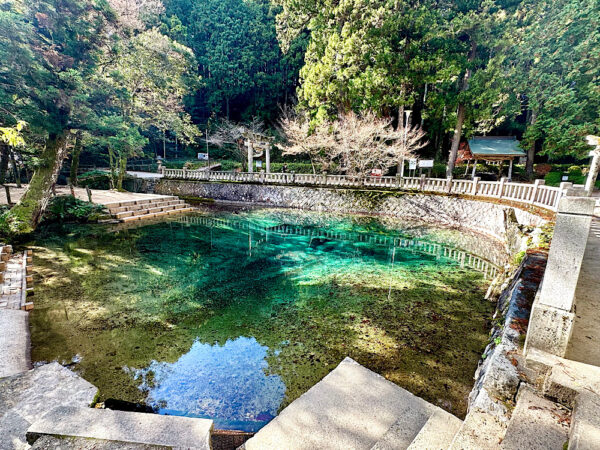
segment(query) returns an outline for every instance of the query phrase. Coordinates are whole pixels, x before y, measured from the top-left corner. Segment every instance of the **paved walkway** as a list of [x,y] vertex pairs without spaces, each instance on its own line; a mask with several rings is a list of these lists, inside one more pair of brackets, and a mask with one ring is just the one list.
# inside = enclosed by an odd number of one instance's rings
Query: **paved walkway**
[[600,219],[595,217],[592,223],[575,296],[576,300],[576,316],[571,339],[565,358],[593,365],[600,366],[600,286],[599,278],[600,274]]
[[18,252],[11,255],[11,258],[7,262],[4,274],[4,283],[0,284],[0,309],[4,309],[21,310],[22,297],[23,277],[26,276],[23,269],[23,260],[24,256],[22,252]]
[[[137,193],[121,192],[110,190],[91,190],[92,194],[92,202],[99,204],[105,204],[117,202],[121,202],[135,200],[148,199],[161,197],[160,195]],[[26,186],[25,185],[21,188],[17,188],[14,184],[10,186],[11,201],[15,203],[19,200],[25,191]],[[74,188],[75,196],[79,199],[87,201],[88,200],[87,191],[83,188]],[[57,186],[56,191],[57,195],[70,195],[70,189],[66,186]],[[0,189],[0,204],[6,204],[6,197],[4,189]]]

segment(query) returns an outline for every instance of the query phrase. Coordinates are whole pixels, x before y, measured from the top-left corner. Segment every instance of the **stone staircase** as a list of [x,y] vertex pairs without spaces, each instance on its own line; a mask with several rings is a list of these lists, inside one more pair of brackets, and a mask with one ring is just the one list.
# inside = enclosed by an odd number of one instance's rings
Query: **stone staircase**
[[241,447],[245,450],[294,449],[356,449],[375,450],[448,448],[461,425],[461,420],[401,388],[347,357],[340,365],[303,395],[288,406],[272,421]]
[[[320,382],[281,412],[276,418],[242,446],[240,450],[301,449],[428,450],[442,449],[557,450],[600,450],[600,389],[600,369],[595,367],[582,368],[578,364],[556,365],[555,357],[536,354],[530,358],[530,366],[549,368],[548,363],[554,364],[552,370],[543,372],[537,389],[523,382],[519,389],[515,406],[508,418],[491,411],[484,412],[473,407],[464,421],[413,395],[348,358]],[[574,382],[573,370],[586,375]]]
[[122,222],[128,222],[147,219],[188,212],[194,209],[176,196],[155,196],[150,198],[110,203],[104,205],[109,211],[112,217]]

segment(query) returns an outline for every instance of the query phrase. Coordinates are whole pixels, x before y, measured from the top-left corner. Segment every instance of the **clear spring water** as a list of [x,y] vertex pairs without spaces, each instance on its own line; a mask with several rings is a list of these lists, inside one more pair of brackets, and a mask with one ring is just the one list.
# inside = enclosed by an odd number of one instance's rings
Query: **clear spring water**
[[[54,228],[41,232],[35,244],[36,306],[32,315],[33,359],[38,362],[55,360],[67,364],[100,389],[100,400],[114,399],[147,405],[160,413],[213,418],[216,428],[258,431],[284,407],[329,373],[347,355],[392,381],[458,415],[464,415],[476,365],[487,340],[493,306],[482,299],[490,279],[481,271],[492,270],[479,264],[480,271],[468,267],[471,256],[455,249],[469,237],[462,233],[372,218],[265,210],[209,211],[136,228],[86,227]],[[498,250],[475,235],[476,247]]]

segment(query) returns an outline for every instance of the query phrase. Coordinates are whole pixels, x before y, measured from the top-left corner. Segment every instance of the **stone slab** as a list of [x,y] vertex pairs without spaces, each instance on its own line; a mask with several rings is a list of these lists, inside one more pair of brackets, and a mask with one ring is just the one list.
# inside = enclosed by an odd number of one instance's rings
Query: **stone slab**
[[575,314],[555,307],[542,304],[536,300],[532,308],[524,350],[527,353],[534,349],[550,353],[560,357],[564,356],[567,350],[572,331]]
[[574,405],[575,399],[579,393],[589,393],[600,396],[600,367],[598,367],[575,361],[564,359],[548,353],[536,350],[530,350],[527,355],[526,362],[527,366],[535,370],[544,377],[544,394],[570,407]]
[[122,411],[115,411],[107,409],[97,409],[68,406],[61,406],[52,410],[32,424],[27,433],[27,441],[32,444],[40,437],[45,435],[78,437],[136,444],[145,444],[158,446],[190,448],[210,450],[210,435],[213,425],[212,420]]
[[569,312],[573,311],[575,298],[575,294],[592,221],[592,216],[580,216],[564,214],[557,214],[555,227],[539,301],[542,304],[554,307]]
[[399,419],[392,425],[384,435],[370,450],[399,450],[408,448],[421,431],[415,424],[420,424],[421,427],[425,426],[429,418],[426,412],[422,411],[415,412],[401,415]]
[[573,412],[571,429],[569,443],[569,450],[595,450],[600,449],[600,397],[590,393],[582,393],[577,396]]
[[93,439],[65,437],[44,436],[39,439],[31,446],[31,450],[163,450],[169,447],[142,444],[125,443],[110,441],[105,441]]
[[594,214],[594,210],[596,205],[596,199],[582,196],[574,197],[567,196],[562,198],[559,202],[558,213],[569,214],[577,214],[586,215],[590,216]]
[[51,363],[15,376],[0,379],[0,437],[0,450],[10,450],[28,448],[26,440],[26,431],[32,423],[54,408],[61,405],[89,406],[93,401],[97,392],[96,388],[76,374],[56,363]]
[[554,403],[537,395],[534,390],[524,385],[519,391],[519,397],[504,439],[501,445],[502,450],[563,450],[564,446],[568,439],[569,424],[569,413],[565,410],[560,408]]
[[430,418],[409,446],[408,450],[447,450],[453,441],[454,437],[460,429],[463,422],[456,417],[444,411],[438,411]]
[[30,347],[29,324],[28,313],[24,311],[7,309],[0,309],[0,378],[6,377],[21,373],[30,369]]
[[416,436],[424,424],[424,417],[429,417],[440,409],[417,397],[357,363],[350,358],[346,358],[330,373],[308,391],[282,411],[276,418],[245,443],[245,450],[293,449],[371,449],[400,418],[404,422],[406,434]]
[[475,410],[469,412],[462,425],[449,447],[450,450],[482,449],[489,450],[495,450],[500,448],[500,444],[505,434],[507,426],[506,423],[491,414],[481,411]]

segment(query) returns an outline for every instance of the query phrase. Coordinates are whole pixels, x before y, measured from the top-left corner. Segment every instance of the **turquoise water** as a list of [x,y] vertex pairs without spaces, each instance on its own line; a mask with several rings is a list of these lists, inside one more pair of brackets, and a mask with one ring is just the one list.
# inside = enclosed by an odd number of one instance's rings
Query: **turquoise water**
[[[100,400],[114,399],[146,405],[159,413],[213,418],[217,428],[257,431],[281,410],[349,356],[396,383],[458,415],[463,415],[477,362],[486,343],[493,307],[483,299],[492,267],[456,246],[465,242],[466,234],[374,218],[263,210],[244,211],[208,211],[137,228],[81,227],[45,230],[36,241],[36,307],[32,316],[33,360],[40,361],[56,360],[68,364],[100,389]],[[482,237],[472,236],[477,248],[482,248]],[[497,250],[491,242],[488,258]]]

